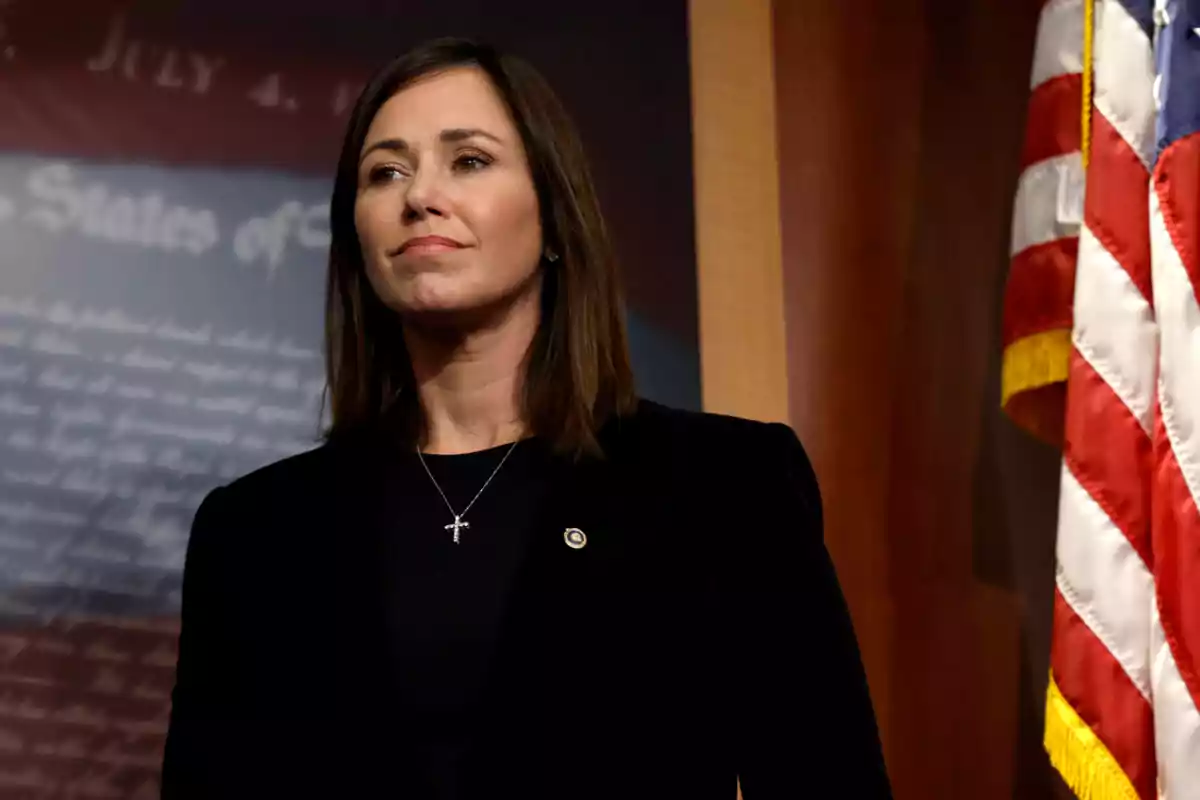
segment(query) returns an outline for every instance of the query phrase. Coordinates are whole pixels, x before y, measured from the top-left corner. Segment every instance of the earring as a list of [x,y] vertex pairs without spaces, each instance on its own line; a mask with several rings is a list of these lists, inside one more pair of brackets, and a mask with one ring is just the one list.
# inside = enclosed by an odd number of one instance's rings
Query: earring
[[550,263],[554,263],[558,261],[559,257],[553,250],[547,249],[545,253],[545,257]]

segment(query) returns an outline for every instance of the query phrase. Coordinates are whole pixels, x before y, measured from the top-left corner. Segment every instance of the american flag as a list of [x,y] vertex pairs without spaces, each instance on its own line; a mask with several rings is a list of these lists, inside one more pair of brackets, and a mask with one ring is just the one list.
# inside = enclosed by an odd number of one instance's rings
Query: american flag
[[[1058,561],[1045,742],[1054,766],[1082,798],[1200,799],[1200,442],[1200,166],[1200,0],[1105,0],[1074,5],[1053,0],[1044,9],[1038,50],[1079,51],[1083,107],[1081,153],[1086,168],[1074,279],[1057,549]],[[1062,184],[1043,187],[1055,194],[1059,212],[1071,190]]]
[[1070,351],[1071,311],[1080,223],[1083,174],[1084,53],[1084,0],[1050,0],[1043,6],[1033,67],[1027,129],[1021,156],[1021,172],[1013,215],[1012,258],[1006,292],[1002,332],[1003,347],[1002,404],[1011,417],[1029,431],[1056,443],[1061,440],[1063,391]]

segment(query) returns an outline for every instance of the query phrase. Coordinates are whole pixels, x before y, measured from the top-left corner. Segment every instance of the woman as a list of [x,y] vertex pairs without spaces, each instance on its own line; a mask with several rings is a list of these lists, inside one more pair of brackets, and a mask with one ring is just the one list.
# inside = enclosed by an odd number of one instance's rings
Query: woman
[[196,514],[185,572],[183,626],[163,782],[163,797],[675,798],[732,800],[738,778],[748,800],[806,797],[878,798],[890,795],[865,681],[847,612],[823,542],[818,486],[804,451],[788,427],[667,409],[634,396],[615,269],[579,141],[552,91],[526,63],[470,42],[446,40],[425,45],[388,65],[367,85],[353,113],[335,180],[327,306],[327,362],[333,425],[326,444],[215,490]]

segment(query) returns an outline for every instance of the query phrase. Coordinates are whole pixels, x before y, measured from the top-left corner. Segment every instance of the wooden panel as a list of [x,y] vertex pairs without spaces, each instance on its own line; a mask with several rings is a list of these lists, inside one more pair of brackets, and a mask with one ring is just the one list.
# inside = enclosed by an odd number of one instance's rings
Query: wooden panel
[[[897,798],[960,797],[1000,800],[1028,790],[1048,797],[1049,783],[1017,776],[1018,756],[1037,734],[1022,707],[1022,607],[1013,581],[997,579],[1025,568],[1000,562],[1015,555],[1005,542],[985,537],[1014,533],[1003,524],[976,525],[981,495],[1000,491],[980,477],[996,474],[982,430],[995,403],[992,379],[1009,218],[1038,2],[960,4],[949,0],[867,0],[856,4],[777,0],[767,25],[761,4],[692,0],[692,33],[701,335],[706,407],[762,418],[789,418],[806,444],[821,481],[827,515],[826,537],[855,618]],[[772,41],[775,73],[761,63],[764,24]],[[772,201],[769,156],[778,159],[778,196]],[[771,384],[770,372],[783,358],[786,386]],[[782,225],[762,224],[774,201]],[[771,293],[782,280],[782,309]],[[777,137],[763,136],[762,127],[774,124]],[[768,246],[778,236],[779,262]],[[762,96],[774,91],[774,111]]]
[[703,404],[706,410],[780,422],[788,418],[787,377],[780,255],[780,226],[772,54],[772,21],[770,0],[690,0],[690,13],[697,259]]
[[892,475],[891,414],[903,361],[901,299],[912,242],[920,127],[924,33],[921,0],[858,3],[782,2],[776,4],[775,54],[780,137],[781,195],[792,420],[813,459],[821,483],[826,512],[826,538],[851,607],[889,760],[900,729],[892,721],[895,604],[889,589],[889,560],[897,543],[888,507]]
[[791,417],[812,455],[824,491],[828,541],[856,620],[897,798],[958,797],[998,800],[1012,796],[1017,704],[1021,671],[1016,597],[1005,588],[984,586],[977,573],[973,518],[983,410],[996,400],[985,394],[1007,247],[1007,225],[1020,138],[1036,8],[1001,2],[965,4],[939,0],[867,0],[853,4],[779,1],[776,5],[776,61]]

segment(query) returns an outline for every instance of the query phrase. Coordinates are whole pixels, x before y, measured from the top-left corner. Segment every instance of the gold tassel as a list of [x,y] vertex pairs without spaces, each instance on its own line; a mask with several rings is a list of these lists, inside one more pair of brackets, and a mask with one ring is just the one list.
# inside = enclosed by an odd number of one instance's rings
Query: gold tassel
[[1080,800],[1140,800],[1131,782],[1104,744],[1080,717],[1061,694],[1051,673],[1047,697],[1044,745],[1052,764]]

